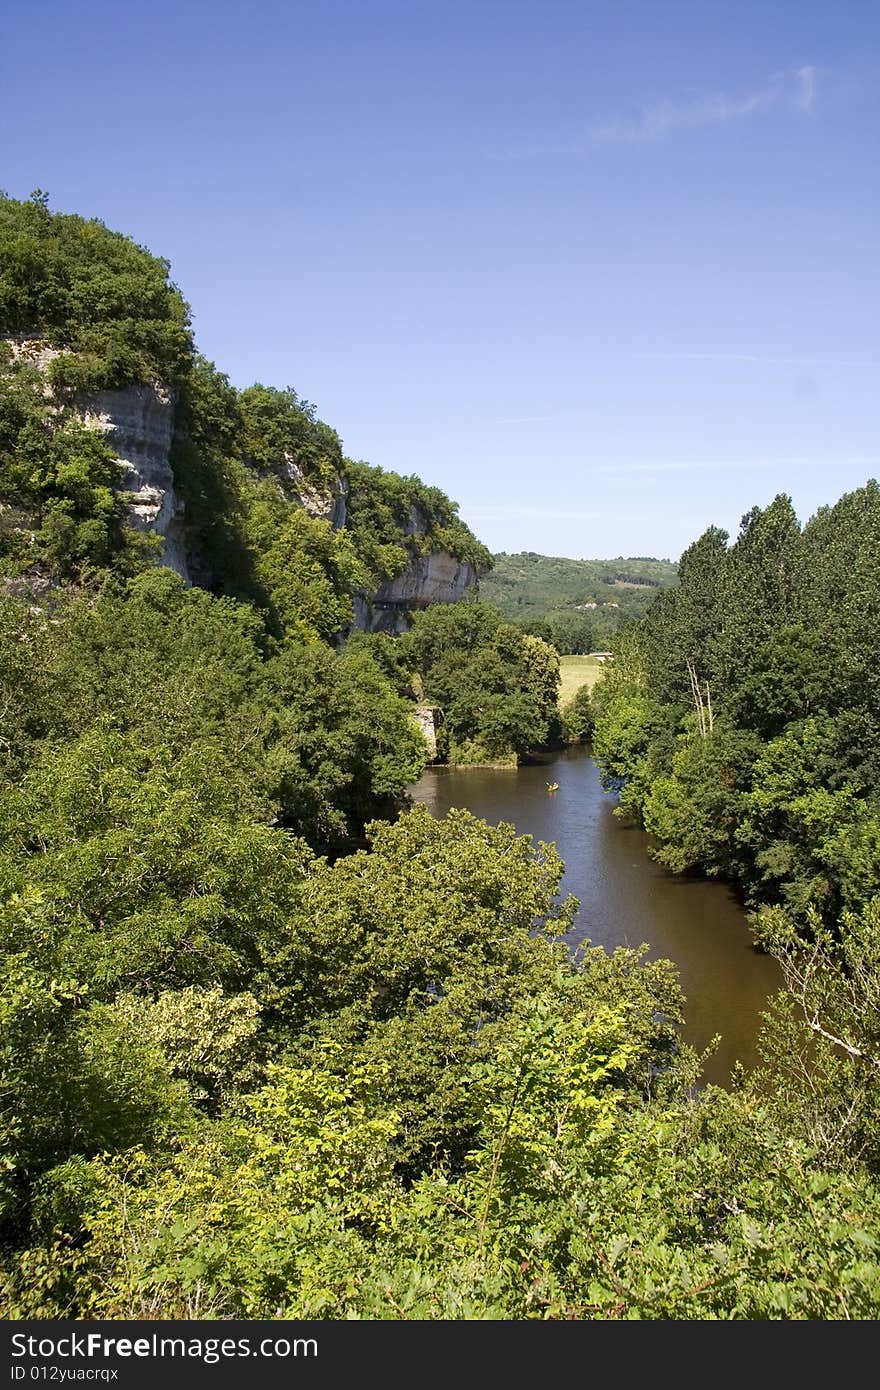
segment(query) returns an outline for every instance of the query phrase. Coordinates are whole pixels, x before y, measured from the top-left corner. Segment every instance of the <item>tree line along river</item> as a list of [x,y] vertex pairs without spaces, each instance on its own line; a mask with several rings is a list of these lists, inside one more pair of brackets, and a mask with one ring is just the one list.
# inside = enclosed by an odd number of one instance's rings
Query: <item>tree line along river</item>
[[[667,957],[677,964],[686,1001],[684,1039],[702,1050],[716,1033],[721,1035],[721,1045],[705,1065],[705,1080],[725,1084],[736,1059],[749,1066],[757,1061],[755,1042],[763,1008],[782,982],[776,961],[755,949],[742,908],[725,884],[673,876],[647,857],[648,837],[644,832],[621,824],[613,815],[614,799],[603,792],[596,764],[584,746],[574,746],[541,761],[512,770],[430,767],[409,793],[439,818],[453,807],[462,807],[493,824],[506,820],[536,840],[553,841],[567,866],[560,892],[577,896],[581,904],[572,932],[565,938],[573,948],[586,939],[609,950],[648,943],[652,957]],[[548,782],[560,784],[556,792],[547,792]]]

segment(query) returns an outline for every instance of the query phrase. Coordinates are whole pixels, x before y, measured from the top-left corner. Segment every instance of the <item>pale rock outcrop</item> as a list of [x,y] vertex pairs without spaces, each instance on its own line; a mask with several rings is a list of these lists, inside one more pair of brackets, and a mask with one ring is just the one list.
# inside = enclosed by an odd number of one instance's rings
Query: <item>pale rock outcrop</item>
[[[86,426],[101,432],[121,464],[122,476],[120,494],[128,509],[130,525],[140,530],[154,532],[163,538],[163,563],[178,572],[188,583],[192,582],[187,561],[183,527],[183,506],[176,493],[170,458],[175,416],[175,394],[159,382],[102,391],[76,399],[77,408]],[[31,335],[6,340],[12,351],[13,361],[24,360],[46,373],[52,361],[69,350],[52,346],[45,340]],[[53,390],[48,379],[44,392],[50,396]]]
[[443,550],[420,556],[412,557],[401,574],[382,583],[373,595],[362,594],[354,598],[354,629],[400,635],[409,628],[409,614],[432,604],[458,602],[477,581],[477,573],[472,563],[460,561]]
[[437,757],[437,718],[438,712],[435,707],[423,704],[417,704],[413,710],[413,716],[425,740],[428,749],[430,761],[435,761]]
[[189,583],[191,579],[187,562],[184,532],[183,505],[176,492],[170,458],[174,426],[175,402],[174,393],[158,382],[102,391],[84,400],[81,405],[84,422],[90,427],[101,431],[120,462],[123,472],[120,495],[128,507],[130,523],[137,529],[157,533],[163,540],[163,563],[176,571]]
[[476,582],[477,576],[472,564],[460,561],[444,550],[412,558],[402,573],[380,585],[375,597],[375,603],[401,603],[411,607],[422,607],[435,603],[458,602]]
[[[36,336],[27,335],[3,340],[11,350],[13,362],[24,361],[44,372],[55,358],[68,350],[54,347],[46,340]],[[51,386],[47,383],[45,390],[46,395],[51,395]]]
[[348,484],[347,479],[337,475],[328,489],[324,490],[317,488],[307,480],[304,472],[290,455],[285,455],[279,464],[273,467],[272,471],[281,481],[284,492],[288,499],[303,507],[310,516],[329,521],[333,530],[338,530],[345,526],[347,518],[347,506]]

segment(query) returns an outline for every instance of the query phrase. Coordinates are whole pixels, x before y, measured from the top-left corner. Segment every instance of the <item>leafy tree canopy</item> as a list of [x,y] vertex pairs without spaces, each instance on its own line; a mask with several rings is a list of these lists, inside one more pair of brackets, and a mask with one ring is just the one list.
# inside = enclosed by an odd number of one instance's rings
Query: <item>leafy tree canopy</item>
[[192,356],[189,307],[169,278],[169,263],[94,219],[88,220],[74,214],[50,214],[46,196],[38,192],[25,202],[0,197],[0,336],[33,336],[77,356],[56,358],[54,373],[58,383],[88,390],[156,379],[175,385],[187,372]]

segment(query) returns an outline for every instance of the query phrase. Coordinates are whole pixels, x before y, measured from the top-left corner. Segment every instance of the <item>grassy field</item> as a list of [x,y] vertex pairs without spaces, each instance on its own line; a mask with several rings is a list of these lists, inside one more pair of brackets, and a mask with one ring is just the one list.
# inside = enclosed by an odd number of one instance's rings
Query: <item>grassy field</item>
[[577,690],[585,684],[591,690],[601,676],[604,664],[594,657],[575,655],[565,655],[560,657],[561,676],[559,702],[560,707],[564,707],[572,698]]

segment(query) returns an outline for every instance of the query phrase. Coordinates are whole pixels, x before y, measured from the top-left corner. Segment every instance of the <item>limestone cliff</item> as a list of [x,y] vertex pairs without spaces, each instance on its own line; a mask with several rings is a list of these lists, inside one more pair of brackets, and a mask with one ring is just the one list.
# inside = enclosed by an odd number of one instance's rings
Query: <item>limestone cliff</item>
[[437,760],[438,754],[437,725],[441,715],[440,710],[436,707],[424,704],[417,704],[413,711],[413,717],[425,741],[429,756],[429,761],[433,762]]
[[[101,432],[118,459],[122,472],[121,500],[126,504],[130,526],[159,535],[163,541],[162,562],[180,574],[187,582],[211,582],[200,566],[191,564],[183,501],[176,488],[171,459],[176,422],[176,393],[160,382],[104,390],[76,398],[77,408],[87,426]],[[293,458],[286,454],[271,464],[269,471],[275,477],[286,499],[314,516],[329,520],[334,530],[345,526],[347,484],[345,478],[337,475],[324,489],[314,486]],[[34,335],[5,339],[12,351],[13,361],[24,361],[46,374],[53,360],[67,352]],[[46,397],[53,396],[47,375]]]
[[176,492],[171,462],[171,452],[175,415],[174,393],[158,383],[102,391],[81,401],[84,423],[105,434],[108,443],[117,456],[123,471],[123,485],[120,494],[128,509],[130,524],[137,529],[154,532],[164,540],[162,562],[191,583],[186,551],[183,505]]
[[[175,490],[171,459],[176,403],[174,393],[159,382],[106,390],[76,399],[77,409],[86,425],[102,433],[119,461],[123,477],[120,496],[127,506],[129,523],[138,530],[156,532],[163,540],[163,562],[190,582],[183,528],[183,508]],[[45,373],[53,360],[66,352],[39,338],[27,336],[6,340],[11,348],[14,362],[23,360]],[[52,389],[47,380],[45,396],[52,397]]]
[[472,563],[459,561],[444,550],[424,555],[413,556],[401,574],[380,584],[373,595],[362,594],[355,599],[355,627],[367,631],[383,631],[397,635],[407,629],[409,613],[432,604],[457,602],[475,585],[478,576]]
[[[180,428],[176,392],[158,381],[78,395],[74,405],[86,426],[102,433],[119,462],[121,475],[119,494],[127,509],[129,525],[157,535],[163,540],[162,562],[180,574],[187,583],[212,588],[216,580],[194,524],[188,525],[183,495],[176,483],[172,460],[176,430]],[[431,604],[458,602],[477,581],[476,564],[457,558],[444,548],[430,549],[437,541],[437,521],[413,503],[402,505],[378,540],[405,550],[408,558],[402,572],[354,595],[354,629],[400,634],[408,628],[410,613]],[[357,524],[349,508],[350,482],[345,469],[355,467],[347,459],[308,470],[295,455],[281,447],[258,462],[244,453],[242,460],[256,477],[272,479],[285,501],[329,522],[335,531]],[[35,335],[6,339],[15,361],[26,361],[46,376],[44,395],[51,410],[53,393],[48,370],[54,360],[68,352]]]
[[[175,425],[175,401],[173,393],[159,383],[103,391],[82,401],[84,422],[103,431],[124,469],[124,486],[121,494],[128,507],[132,526],[157,533],[163,540],[163,563],[177,571],[189,584],[197,580],[189,558],[183,503],[176,492],[171,456]],[[346,481],[338,476],[324,489],[314,487],[293,459],[285,455],[271,469],[288,501],[305,509],[312,516],[328,520],[335,530],[344,526],[346,519]],[[198,580],[211,578],[198,573]]]
[[286,454],[266,470],[254,467],[254,471],[275,477],[287,499],[304,508],[310,516],[328,520],[335,531],[346,525],[348,483],[344,476],[336,475],[327,487],[321,489],[310,482],[304,471],[290,455]]

